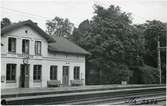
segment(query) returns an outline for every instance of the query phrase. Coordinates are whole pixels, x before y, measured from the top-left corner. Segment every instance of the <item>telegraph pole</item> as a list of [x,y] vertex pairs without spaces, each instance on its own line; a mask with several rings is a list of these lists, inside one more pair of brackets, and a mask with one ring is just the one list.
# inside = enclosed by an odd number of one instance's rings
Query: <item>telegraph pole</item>
[[[166,24],[166,45],[167,43],[167,22]],[[167,55],[167,47],[166,49],[166,57]],[[167,56],[166,58],[166,65],[167,63]],[[167,69],[167,64],[166,66],[166,71]]]
[[[161,85],[162,81],[161,83],[162,77],[161,64],[161,60],[160,53],[161,49],[166,49],[166,56],[167,54],[167,50],[166,46],[164,47],[160,47],[159,34],[158,36],[157,47],[158,61],[158,68],[160,79],[159,77],[159,82]],[[166,44],[167,42],[167,23],[166,25]],[[166,58],[166,64],[167,62],[167,56]],[[167,67],[166,65],[166,69],[167,71]]]
[[157,52],[158,56],[158,65],[159,77],[160,77],[159,80],[159,84],[161,84],[161,61],[160,52],[160,48],[159,35],[158,37],[157,46],[157,50],[158,54]]

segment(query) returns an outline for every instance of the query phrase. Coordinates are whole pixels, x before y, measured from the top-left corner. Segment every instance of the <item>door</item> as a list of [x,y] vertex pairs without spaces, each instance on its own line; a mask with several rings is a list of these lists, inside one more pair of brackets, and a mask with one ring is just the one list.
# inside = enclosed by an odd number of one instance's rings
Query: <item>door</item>
[[20,77],[20,87],[23,88],[28,88],[29,86],[29,65],[27,64],[21,64]]
[[63,86],[68,86],[69,84],[69,66],[63,66],[63,79],[62,80]]

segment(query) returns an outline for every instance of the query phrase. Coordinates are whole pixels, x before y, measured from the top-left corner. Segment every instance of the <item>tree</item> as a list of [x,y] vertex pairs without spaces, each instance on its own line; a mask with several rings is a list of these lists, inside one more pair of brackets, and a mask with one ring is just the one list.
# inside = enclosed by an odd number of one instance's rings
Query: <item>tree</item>
[[11,23],[10,19],[5,17],[6,18],[2,18],[1,23],[1,28],[5,27],[11,24]]
[[85,37],[88,33],[90,29],[90,21],[88,20],[83,20],[85,21],[81,22],[78,28],[74,28],[73,35],[72,33],[71,39],[72,41],[79,45],[83,45],[81,44],[84,43],[83,41]]
[[[145,29],[144,33],[145,39],[145,51],[146,51],[144,56],[144,60],[145,64],[149,65],[153,67],[157,68],[158,63],[156,62],[158,62],[157,57],[158,57],[157,54],[157,41],[159,40],[160,42],[160,46],[162,47],[166,47],[166,24],[162,22],[157,20],[152,20],[154,21],[147,21],[145,24]],[[161,59],[162,75],[162,82],[165,83],[166,79],[166,68],[165,70],[166,62],[166,50],[162,49],[161,50]],[[159,35],[159,39],[158,38]]]
[[[88,56],[87,61],[87,66],[89,70],[86,75],[90,75],[89,74],[90,67],[93,67],[97,77],[93,76],[85,76],[91,80],[90,77],[97,78],[96,83],[99,81],[98,84],[102,84],[119,83],[123,80],[130,81],[130,83],[157,83],[158,75],[157,77],[158,70],[155,68],[157,64],[157,58],[156,54],[157,54],[156,44],[157,40],[155,35],[161,35],[160,39],[161,45],[165,45],[165,27],[163,22],[157,21],[147,21],[146,23],[137,25],[133,25],[131,20],[130,13],[126,13],[121,11],[119,7],[111,5],[110,7],[106,9],[100,6],[95,5],[95,13],[94,17],[90,20],[86,20],[81,23],[77,29],[76,27],[72,36],[76,39],[72,40],[82,47],[89,51],[92,55]],[[162,69],[166,69],[163,67],[166,66],[165,59],[165,54],[161,50],[162,64]],[[159,34],[153,34],[153,32],[158,33]],[[165,72],[163,70],[163,75]],[[147,71],[149,72],[144,72]]]
[[49,35],[54,36],[61,36],[66,37],[64,36],[69,37],[70,37],[71,34],[74,26],[75,25],[68,20],[70,19],[65,19],[57,17],[53,18],[55,19],[49,20],[46,22],[47,30],[46,31]]
[[[113,6],[112,4],[109,8],[105,9],[101,6],[95,5],[95,14],[91,21],[87,20],[81,23],[77,31],[79,31],[77,33],[81,36],[77,38],[81,38],[80,41],[79,45],[89,51],[92,55],[87,58],[87,62],[94,66],[96,66],[96,68],[99,74],[100,83],[102,84],[107,83],[119,83],[123,80],[129,81],[130,76],[132,75],[132,71],[129,69],[126,57],[127,54],[133,51],[130,49],[135,49],[135,46],[131,45],[133,40],[129,38],[132,38],[133,34],[131,23],[131,18],[129,13],[122,12],[118,6]],[[117,78],[117,80],[113,79]]]
[[157,67],[157,47],[158,35],[159,37],[160,45],[162,46],[166,46],[166,28],[165,23],[163,23],[159,21],[154,20],[152,21],[147,21],[147,23],[145,23],[146,28],[144,32],[145,38],[145,46],[146,50],[145,59],[145,63],[154,67]]

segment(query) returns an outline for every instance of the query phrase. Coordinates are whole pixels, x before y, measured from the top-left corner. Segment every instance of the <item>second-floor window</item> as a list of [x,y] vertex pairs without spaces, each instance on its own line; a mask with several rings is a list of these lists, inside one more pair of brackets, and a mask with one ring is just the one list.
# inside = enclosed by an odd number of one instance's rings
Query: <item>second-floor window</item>
[[41,55],[41,41],[35,41],[35,55]]
[[23,39],[22,42],[22,53],[30,54],[29,53],[29,40],[25,39]]
[[13,38],[9,37],[8,42],[8,51],[11,52],[16,52],[16,38]]

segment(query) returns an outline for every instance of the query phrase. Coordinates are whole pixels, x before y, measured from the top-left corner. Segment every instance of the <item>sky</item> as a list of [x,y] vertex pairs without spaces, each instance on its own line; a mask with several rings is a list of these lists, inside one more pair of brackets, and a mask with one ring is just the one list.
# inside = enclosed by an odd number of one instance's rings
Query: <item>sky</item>
[[50,20],[54,18],[56,16],[63,18],[68,18],[75,26],[76,27],[83,21],[87,19],[89,19],[89,20],[93,17],[94,13],[94,4],[97,4],[102,6],[106,8],[108,8],[111,4],[120,6],[121,10],[125,12],[130,12],[132,15],[133,23],[136,24],[141,24],[145,22],[147,20],[155,20],[153,19],[159,20],[163,22],[167,22],[167,0],[1,0],[0,9],[1,11],[0,18],[8,17],[12,22],[15,22],[22,21],[30,19],[35,22],[37,22],[40,27],[45,30],[46,28],[45,24],[46,20]]

